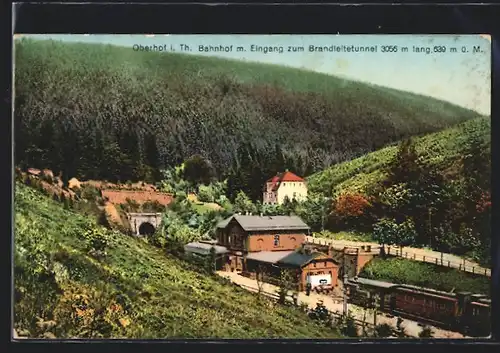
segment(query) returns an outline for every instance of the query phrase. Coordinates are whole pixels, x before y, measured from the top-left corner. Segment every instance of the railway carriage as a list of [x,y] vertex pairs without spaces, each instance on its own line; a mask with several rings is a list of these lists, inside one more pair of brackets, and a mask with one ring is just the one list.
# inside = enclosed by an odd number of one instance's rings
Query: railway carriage
[[472,335],[485,336],[489,335],[491,331],[491,299],[485,297],[481,295],[472,295],[470,302],[465,308],[463,318],[461,323],[464,328],[465,332],[466,332]]
[[381,310],[387,309],[390,305],[392,288],[396,285],[395,284],[387,282],[356,277],[354,279],[348,280],[346,284],[347,288],[349,301],[354,304],[364,306],[370,302],[373,306],[373,301],[376,301]]
[[434,323],[440,323],[449,326],[453,326],[456,321],[458,306],[458,300],[454,295],[444,292],[436,291],[429,289],[403,285],[393,287],[391,304],[390,309],[392,313],[405,315],[418,320],[428,321]]
[[348,301],[359,306],[373,305],[374,296],[379,297],[378,304],[381,311],[419,321],[430,323],[434,325],[458,330],[470,335],[479,336],[488,336],[490,332],[491,301],[487,296],[479,294],[472,294],[467,292],[451,293],[409,285],[404,285],[355,277],[347,281],[346,285],[348,292]]

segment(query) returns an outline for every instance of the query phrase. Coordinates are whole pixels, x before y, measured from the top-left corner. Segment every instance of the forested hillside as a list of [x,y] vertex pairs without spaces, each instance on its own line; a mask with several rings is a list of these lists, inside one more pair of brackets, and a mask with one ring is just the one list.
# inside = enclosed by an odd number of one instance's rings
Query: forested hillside
[[20,39],[15,43],[15,115],[16,163],[22,166],[46,168],[63,173],[63,180],[75,176],[80,179],[135,180],[158,181],[161,177],[160,169],[177,165],[196,154],[207,160],[215,178],[229,177],[229,191],[232,197],[237,189],[242,189],[254,199],[260,198],[262,182],[278,171],[288,168],[301,175],[308,175],[336,163],[348,160],[407,137],[432,132],[477,117],[476,113],[435,99],[355,82],[322,74],[277,66],[167,53],[136,52],[128,48],[101,45]]
[[[475,158],[486,158],[486,163],[492,159],[487,157],[491,151],[491,120],[487,118],[478,118],[445,130],[423,136],[414,139],[415,152],[424,164],[443,174],[445,174],[450,178],[461,176],[463,159],[473,152],[477,154]],[[341,163],[307,177],[309,191],[329,196],[337,195],[343,192],[351,192],[370,193],[382,184],[388,175],[388,169],[394,161],[398,153],[398,145],[394,144],[347,162]],[[491,169],[491,164],[484,172],[486,178]],[[468,151],[474,146],[475,151]],[[472,142],[477,145],[470,146]]]
[[478,118],[440,132],[405,141],[396,146],[387,147],[354,160],[336,165],[308,178],[309,191],[331,200],[327,229],[338,231],[355,231],[368,232],[380,243],[408,246],[429,247],[439,250],[472,257],[487,266],[491,266],[491,120],[486,118]]

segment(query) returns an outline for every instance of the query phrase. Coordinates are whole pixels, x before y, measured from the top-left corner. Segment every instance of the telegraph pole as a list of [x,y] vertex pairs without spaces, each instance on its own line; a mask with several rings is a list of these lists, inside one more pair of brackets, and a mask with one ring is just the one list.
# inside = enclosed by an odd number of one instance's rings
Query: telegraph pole
[[323,207],[323,211],[321,217],[321,231],[323,232],[325,229],[325,225],[326,211],[327,213],[326,206],[326,199],[327,201],[326,196],[323,200],[325,204]]
[[347,304],[347,278],[346,259],[346,247],[344,247],[343,252],[343,312],[344,316],[346,316],[348,311]]
[[347,275],[344,275],[344,279],[343,284],[344,288],[343,289],[344,293],[343,308],[344,315],[347,315],[348,310],[347,303]]
[[429,246],[432,250],[432,230],[431,221],[432,213],[431,206],[428,211],[429,215]]
[[325,229],[326,218],[329,210],[329,204],[330,198],[328,197],[324,197],[324,203],[325,203],[323,207],[322,218],[322,229],[320,230],[324,231]]

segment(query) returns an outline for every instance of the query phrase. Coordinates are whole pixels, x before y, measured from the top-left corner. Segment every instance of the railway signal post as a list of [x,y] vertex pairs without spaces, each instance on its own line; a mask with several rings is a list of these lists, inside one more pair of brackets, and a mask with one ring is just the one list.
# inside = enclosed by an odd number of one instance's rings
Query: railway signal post
[[346,247],[344,247],[343,252],[342,261],[343,259],[343,312],[344,316],[346,316],[348,312],[347,303],[347,278],[348,278],[346,266]]

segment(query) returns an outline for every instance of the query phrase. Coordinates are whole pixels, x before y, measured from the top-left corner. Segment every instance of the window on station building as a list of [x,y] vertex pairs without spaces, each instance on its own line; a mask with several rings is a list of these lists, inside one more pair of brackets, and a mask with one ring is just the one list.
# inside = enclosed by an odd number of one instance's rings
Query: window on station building
[[279,246],[280,240],[280,235],[275,235],[274,238],[274,246]]

